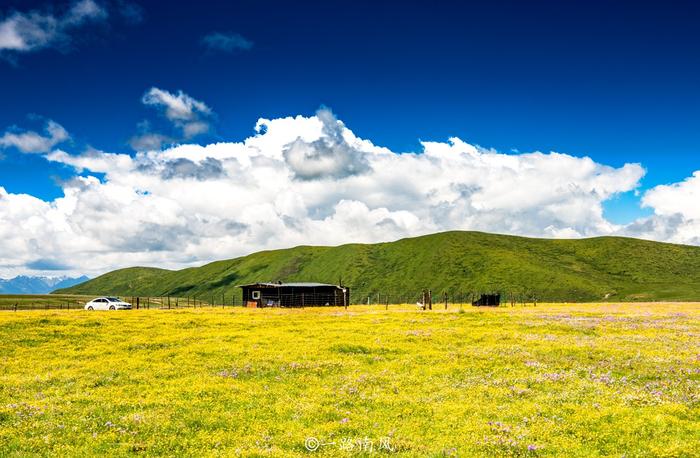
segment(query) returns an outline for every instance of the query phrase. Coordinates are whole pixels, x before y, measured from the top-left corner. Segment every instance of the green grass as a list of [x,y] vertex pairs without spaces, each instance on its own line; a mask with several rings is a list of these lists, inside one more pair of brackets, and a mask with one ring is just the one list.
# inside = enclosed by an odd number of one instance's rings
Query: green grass
[[16,304],[18,310],[35,309],[49,308],[52,309],[58,308],[75,309],[82,308],[86,302],[94,298],[94,296],[89,296],[73,294],[53,294],[49,295],[0,295],[0,311],[5,310],[13,310]]
[[[20,310],[36,310],[41,309],[52,310],[56,309],[77,310],[82,309],[88,301],[94,299],[97,295],[53,294],[49,295],[0,295],[0,311],[11,311]],[[221,297],[214,297],[213,303],[211,297],[197,298],[195,303],[194,298],[176,297],[141,297],[137,303],[137,297],[121,296],[122,299],[132,304],[134,308],[138,306],[145,308],[190,308],[214,306],[218,307],[222,306]],[[225,297],[225,306],[232,307],[232,297]]]
[[201,267],[174,271],[140,267],[118,270],[60,292],[80,294],[112,294],[154,296],[162,295],[181,296],[233,295],[237,284],[259,281],[315,281],[336,283],[341,279],[355,293],[354,298],[377,293],[399,296],[429,288],[440,298],[444,291],[450,294],[473,291],[500,291],[552,301],[633,300],[700,300],[700,247],[677,245],[626,238],[606,237],[578,240],[546,240],[472,232],[447,232],[427,236],[371,245],[353,244],[336,247],[297,247],[291,249],[261,252],[237,259],[214,262]]
[[[592,304],[483,309],[470,308],[420,312],[413,307],[369,307],[297,309],[205,309],[114,312],[32,311],[0,314],[0,456],[393,456],[565,456],[696,457],[700,442],[700,304],[658,304]],[[303,446],[309,436],[327,444],[311,454]],[[358,444],[371,444],[374,452],[363,452]]]

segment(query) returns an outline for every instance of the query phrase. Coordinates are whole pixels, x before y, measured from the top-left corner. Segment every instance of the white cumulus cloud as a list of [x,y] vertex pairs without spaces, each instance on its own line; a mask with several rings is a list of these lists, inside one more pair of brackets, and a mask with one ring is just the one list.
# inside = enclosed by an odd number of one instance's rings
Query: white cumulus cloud
[[[29,271],[28,264],[37,259],[65,259],[69,273],[96,274],[124,266],[149,265],[177,268],[257,251],[306,244],[331,244],[384,241],[447,230],[478,230],[531,236],[576,237],[618,233],[625,229],[603,217],[602,203],[616,194],[636,189],[645,171],[636,163],[613,168],[586,158],[557,153],[504,154],[474,146],[455,137],[446,142],[424,142],[421,152],[400,154],[359,138],[325,108],[313,116],[258,120],[256,134],[240,142],[224,142],[205,145],[187,144],[130,155],[93,151],[77,155],[56,149],[46,159],[72,167],[78,176],[62,184],[64,196],[51,201],[0,190],[0,274],[7,275]],[[209,110],[184,94],[173,94],[155,91],[153,97],[171,119],[190,122],[196,112]]]
[[321,121],[323,126],[322,135],[319,139],[312,141],[306,141],[299,136],[284,148],[284,158],[296,177],[302,179],[329,178],[340,178],[365,172],[369,167],[368,162],[363,153],[357,147],[350,144],[343,134],[344,125],[338,121],[329,109],[320,109],[315,116]]
[[70,42],[71,34],[74,30],[88,23],[103,20],[108,16],[107,10],[93,0],[80,0],[72,3],[61,16],[39,11],[21,12],[16,11],[11,13],[0,22],[0,52],[25,53],[56,46],[63,46]]
[[8,148],[13,147],[24,153],[43,153],[47,152],[56,145],[69,139],[70,137],[67,131],[59,124],[51,120],[46,122],[45,135],[32,131],[14,132],[16,131],[6,131],[0,139],[0,148]]
[[625,228],[625,233],[636,237],[680,243],[700,245],[700,169],[683,181],[667,185],[659,185],[647,191],[642,198],[642,206],[652,208],[655,214],[650,217],[639,219]]
[[[142,103],[148,106],[152,106],[162,111],[164,116],[181,132],[178,136],[185,140],[189,140],[198,135],[206,133],[210,130],[210,118],[214,112],[203,102],[195,99],[182,91],[174,93],[153,86],[142,96]],[[141,133],[132,137],[128,143],[137,151],[160,150],[163,145],[176,143],[178,139],[167,135],[151,131],[149,122],[145,121],[140,127]]]
[[169,92],[155,87],[151,87],[142,98],[142,102],[147,105],[152,105],[165,108],[165,116],[170,120],[174,122],[195,120],[201,114],[207,115],[211,113],[211,109],[203,102],[199,101],[180,91],[175,94]]

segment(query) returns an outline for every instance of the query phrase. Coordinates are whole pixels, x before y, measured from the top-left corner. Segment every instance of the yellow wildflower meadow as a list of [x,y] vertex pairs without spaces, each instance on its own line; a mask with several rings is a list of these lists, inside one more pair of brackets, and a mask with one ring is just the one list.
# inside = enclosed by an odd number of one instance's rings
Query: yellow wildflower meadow
[[414,306],[352,306],[347,311],[342,308],[137,310],[119,312],[53,311],[0,312],[0,456],[435,456],[698,456],[700,449],[700,304],[546,304],[535,307],[457,308],[419,312]]

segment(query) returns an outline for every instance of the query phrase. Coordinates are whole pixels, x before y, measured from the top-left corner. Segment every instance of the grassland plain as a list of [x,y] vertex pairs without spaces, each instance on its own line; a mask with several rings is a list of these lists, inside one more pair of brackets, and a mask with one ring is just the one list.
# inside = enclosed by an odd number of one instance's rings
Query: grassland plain
[[[46,295],[0,295],[0,311],[52,309],[57,309],[74,310],[83,309],[86,303],[96,297],[96,295],[79,295],[57,294],[50,294]],[[195,307],[194,299],[188,303],[186,298],[149,297],[151,298],[140,298],[142,308],[168,308],[168,302],[172,308],[189,307]],[[221,302],[210,302],[199,297],[196,304],[198,306],[221,306]],[[135,309],[137,305],[137,297],[132,297],[124,296],[121,298],[133,304]],[[231,307],[231,297],[227,297],[226,307]]]
[[0,311],[13,310],[16,306],[18,310],[47,308],[54,309],[82,309],[86,302],[94,298],[96,296],[72,295],[65,294],[57,295],[52,294],[42,295],[30,295],[16,294],[14,295],[0,295]]
[[[382,456],[697,456],[700,449],[700,304],[608,304],[548,304],[535,307],[418,311],[413,307],[369,307],[298,309],[235,309],[143,310],[124,312],[38,311],[0,312],[0,455],[5,456]],[[304,448],[310,437],[322,444],[313,453]]]

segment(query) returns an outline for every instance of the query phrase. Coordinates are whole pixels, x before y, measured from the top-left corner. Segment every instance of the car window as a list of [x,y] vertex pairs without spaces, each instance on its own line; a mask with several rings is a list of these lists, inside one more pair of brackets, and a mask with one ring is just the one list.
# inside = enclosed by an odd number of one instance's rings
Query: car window
[[112,302],[119,302],[121,301],[117,298],[113,297],[109,297],[108,296],[107,301]]

